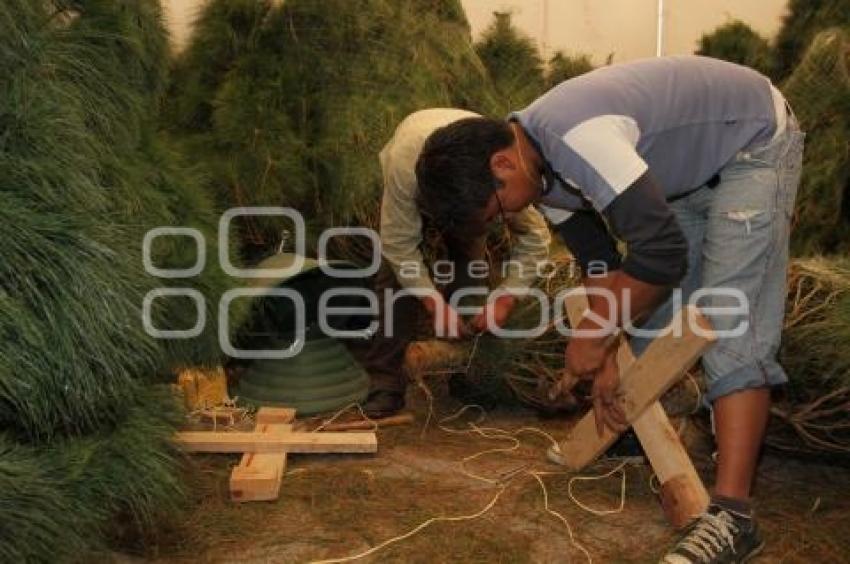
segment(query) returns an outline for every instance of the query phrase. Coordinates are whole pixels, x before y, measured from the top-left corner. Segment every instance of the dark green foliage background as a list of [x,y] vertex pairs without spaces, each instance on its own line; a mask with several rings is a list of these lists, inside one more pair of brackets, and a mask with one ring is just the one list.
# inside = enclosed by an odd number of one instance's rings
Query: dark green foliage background
[[[52,561],[81,558],[84,550],[102,547],[106,532],[119,516],[126,525],[148,527],[175,507],[181,496],[178,459],[167,442],[181,413],[168,388],[156,383],[177,364],[219,362],[215,320],[218,296],[232,284],[215,266],[217,211],[203,189],[203,178],[158,130],[158,111],[168,74],[168,48],[158,2],[147,0],[89,0],[45,2],[10,0],[0,3],[0,189],[4,205],[0,207],[0,561]],[[150,338],[141,327],[141,304],[148,290],[167,285],[189,286],[204,293],[209,322],[203,334],[195,339],[165,342]],[[208,268],[196,279],[163,281],[144,273],[141,242],[148,229],[160,226],[198,227],[207,238]],[[194,243],[188,238],[160,239],[153,249],[153,263],[162,268],[184,268],[195,261]],[[164,329],[192,326],[196,314],[190,301],[156,300],[153,325]]]
[[545,90],[544,63],[535,45],[529,37],[516,29],[512,24],[510,12],[496,12],[492,23],[482,34],[481,38],[475,43],[475,50],[490,73],[501,103],[500,113],[504,115],[511,111],[520,110],[542,94]]
[[832,27],[843,27],[850,26],[850,0],[789,0],[788,9],[775,41],[776,59],[775,71],[777,79],[782,80],[790,76],[819,32]]
[[785,83],[783,89],[800,121],[802,129],[807,133],[803,175],[796,204],[792,250],[796,255],[831,254],[845,254],[850,248],[850,32],[837,28],[819,32],[803,59]]
[[589,72],[594,68],[589,56],[581,54],[570,56],[558,50],[549,60],[545,81],[547,89],[551,88],[562,82]]
[[735,19],[719,27],[711,33],[701,36],[696,54],[708,56],[725,60],[750,67],[768,76],[772,75],[774,68],[773,52],[768,41],[743,22]]
[[[175,134],[211,172],[211,187],[222,206],[288,206],[300,210],[308,221],[311,241],[322,228],[333,225],[376,225],[381,182],[376,156],[400,120],[409,113],[429,106],[459,106],[490,113],[497,105],[485,68],[472,51],[467,24],[458,0],[365,0],[359,3],[342,0],[292,0],[275,7],[268,2],[215,0],[201,13],[192,43],[177,63],[174,82],[166,114]],[[254,219],[240,223],[242,239],[249,253],[254,246],[269,251],[280,239],[281,224],[275,220]]]

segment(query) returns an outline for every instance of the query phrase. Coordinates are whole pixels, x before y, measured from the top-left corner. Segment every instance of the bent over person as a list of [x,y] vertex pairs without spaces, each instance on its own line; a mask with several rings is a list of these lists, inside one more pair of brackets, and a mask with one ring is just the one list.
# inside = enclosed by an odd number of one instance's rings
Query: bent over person
[[511,267],[501,284],[502,291],[492,294],[484,310],[466,325],[449,302],[451,294],[461,288],[484,284],[487,274],[475,276],[483,271],[470,263],[484,258],[486,232],[465,226],[445,231],[443,237],[451,267],[441,278],[449,278],[443,293],[438,292],[423,258],[423,222],[416,200],[418,189],[414,168],[424,141],[434,130],[461,119],[481,117],[476,114],[458,109],[436,108],[415,112],[404,119],[380,154],[384,183],[380,228],[382,262],[373,286],[379,301],[380,320],[377,332],[369,344],[363,364],[370,376],[370,393],[363,410],[371,417],[386,417],[403,408],[407,378],[403,370],[405,350],[415,336],[422,307],[434,318],[436,335],[447,337],[463,337],[470,331],[484,331],[488,312],[497,325],[504,324],[517,301],[511,290],[522,291],[535,279],[538,264],[546,260],[550,238],[548,226],[539,212],[528,206],[517,207],[514,214],[506,214],[505,221],[512,237]]
[[[604,275],[584,278],[584,284],[607,287],[617,301],[612,319],[607,300],[590,297],[590,310],[607,322],[601,327],[586,316],[577,329],[596,330],[597,337],[570,338],[564,360],[573,374],[592,377],[596,419],[616,429],[626,423],[616,395],[619,379],[610,333],[641,319],[645,328],[663,328],[671,317],[670,289],[680,286],[685,300],[703,287],[698,305],[704,307],[720,339],[702,359],[715,426],[718,460],[711,504],[663,560],[670,563],[743,563],[764,546],[751,511],[750,491],[769,413],[770,388],[788,381],[776,358],[784,312],[790,222],[800,174],[803,134],[781,93],[763,76],[751,69],[709,58],[688,56],[651,59],[602,68],[562,83],[505,121],[469,117],[436,131],[424,145],[417,167],[421,206],[437,225],[449,229],[454,225],[490,221],[503,210],[518,210],[537,201],[584,269],[594,262],[608,266]],[[632,339],[638,355],[648,343]],[[618,252],[617,238],[625,244],[625,257]]]

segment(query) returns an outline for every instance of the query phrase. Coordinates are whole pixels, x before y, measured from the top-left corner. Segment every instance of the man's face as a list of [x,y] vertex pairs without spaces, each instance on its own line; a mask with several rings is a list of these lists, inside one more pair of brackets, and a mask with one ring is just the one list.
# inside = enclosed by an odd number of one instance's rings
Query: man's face
[[515,144],[508,148],[494,153],[491,158],[491,169],[495,178],[501,185],[491,197],[484,211],[484,218],[488,223],[502,215],[507,215],[521,211],[538,198],[542,191],[543,180],[523,159],[523,156]]

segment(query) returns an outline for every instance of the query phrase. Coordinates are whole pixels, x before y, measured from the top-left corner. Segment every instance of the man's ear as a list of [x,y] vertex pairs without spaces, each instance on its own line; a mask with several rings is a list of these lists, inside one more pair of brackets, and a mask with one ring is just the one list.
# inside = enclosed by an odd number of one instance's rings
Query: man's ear
[[516,169],[516,162],[513,150],[511,147],[494,152],[490,158],[490,167],[493,174],[497,179],[502,180],[507,176],[511,175]]

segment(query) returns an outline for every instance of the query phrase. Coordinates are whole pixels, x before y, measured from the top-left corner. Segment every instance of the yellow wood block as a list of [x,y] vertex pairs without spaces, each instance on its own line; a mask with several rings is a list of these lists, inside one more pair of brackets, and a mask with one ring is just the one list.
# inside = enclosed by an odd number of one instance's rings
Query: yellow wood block
[[236,453],[374,453],[378,450],[377,438],[374,432],[292,432],[279,435],[270,433],[252,432],[231,432],[188,431],[175,433],[174,441],[187,452]]
[[223,367],[218,367],[213,369],[187,368],[180,371],[178,375],[178,384],[183,392],[186,408],[191,411],[202,408],[220,405],[228,400],[226,376]]

